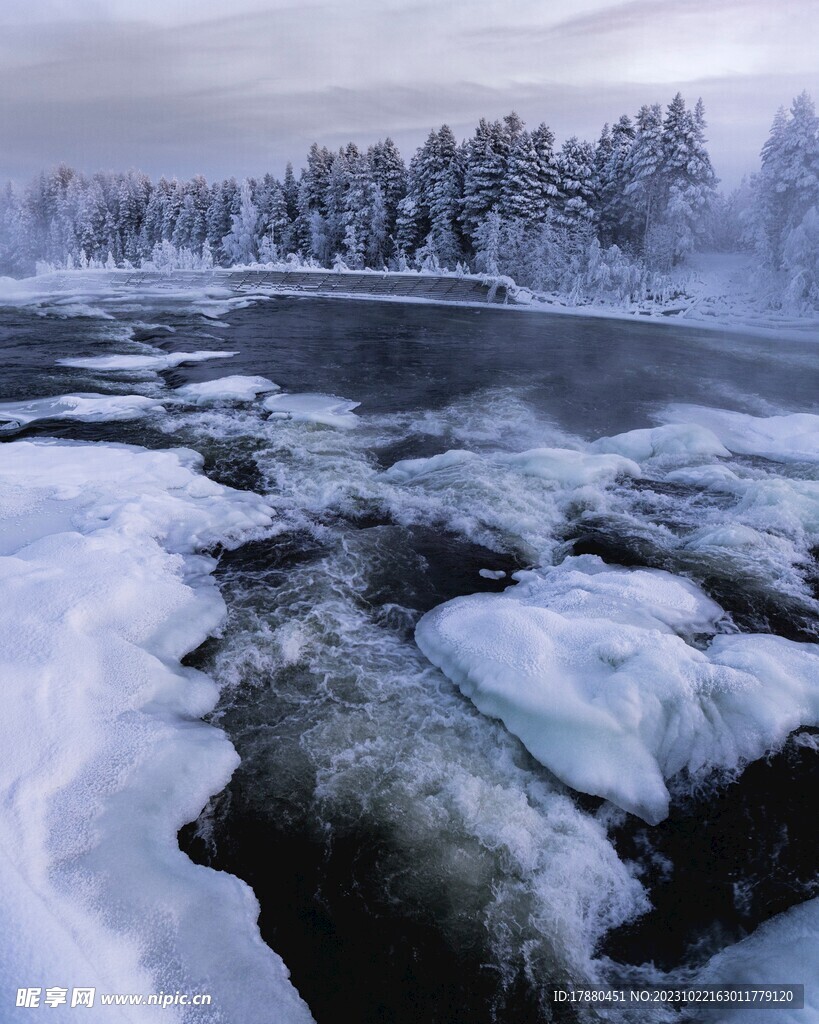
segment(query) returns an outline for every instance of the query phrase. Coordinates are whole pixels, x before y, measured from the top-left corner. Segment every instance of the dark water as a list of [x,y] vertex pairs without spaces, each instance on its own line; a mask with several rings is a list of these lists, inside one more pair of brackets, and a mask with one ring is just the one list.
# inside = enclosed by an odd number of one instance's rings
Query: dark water
[[[280,517],[275,536],[223,554],[217,574],[230,611],[226,630],[188,659],[221,682],[224,697],[213,718],[229,733],[243,760],[231,783],[179,837],[193,859],[246,878],[261,901],[261,934],[282,956],[319,1024],[344,1016],[360,1022],[525,1022],[560,1017],[546,997],[551,984],[585,980],[600,954],[626,966],[653,962],[665,972],[695,965],[771,916],[815,894],[816,839],[809,808],[816,781],[815,750],[792,743],[734,780],[714,778],[676,793],[669,820],[654,828],[621,816],[606,837],[588,832],[602,802],[569,793],[498,725],[483,718],[418,652],[411,637],[419,615],[453,596],[509,585],[479,576],[481,567],[510,573],[535,561],[547,534],[553,557],[590,551],[613,563],[655,566],[692,577],[724,606],[738,627],[810,641],[817,637],[815,553],[771,578],[774,546],[759,565],[695,556],[668,537],[687,537],[707,518],[731,520],[736,509],[695,488],[654,481],[621,484],[613,495],[555,510],[545,492],[510,493],[506,480],[458,478],[434,493],[386,485],[379,472],[397,461],[462,448],[487,454],[582,441],[654,424],[651,416],[673,401],[751,413],[818,412],[819,368],[814,342],[751,338],[686,328],[504,311],[282,298],[226,313],[220,322],[179,307],[112,311],[113,321],[10,310],[0,314],[4,401],[88,390],[164,396],[168,388],[231,374],[262,374],[291,392],[327,392],[359,401],[360,426],[350,432],[268,421],[255,408],[178,409],[131,423],[41,422],[2,437],[58,436],[166,447],[180,443],[203,452],[207,473],[225,483],[270,494]],[[146,375],[108,374],[56,366],[60,357],[146,350],[146,345],[165,350],[236,349],[238,356]],[[636,865],[654,909],[616,907],[618,877],[606,850]],[[549,915],[560,894],[577,889],[577,909],[558,925]],[[601,879],[608,870],[612,892],[591,912]],[[815,480],[814,468],[762,469]],[[576,876],[554,865],[575,860]]]

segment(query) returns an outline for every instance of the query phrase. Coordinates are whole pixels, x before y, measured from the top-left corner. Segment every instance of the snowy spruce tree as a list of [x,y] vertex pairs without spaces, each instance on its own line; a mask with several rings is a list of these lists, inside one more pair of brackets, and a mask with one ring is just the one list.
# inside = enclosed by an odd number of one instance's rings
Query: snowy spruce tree
[[231,216],[231,229],[222,239],[222,250],[232,263],[245,264],[256,262],[258,258],[258,237],[257,232],[259,217],[258,210],[253,200],[250,180],[246,179],[242,183],[239,195],[239,211]]

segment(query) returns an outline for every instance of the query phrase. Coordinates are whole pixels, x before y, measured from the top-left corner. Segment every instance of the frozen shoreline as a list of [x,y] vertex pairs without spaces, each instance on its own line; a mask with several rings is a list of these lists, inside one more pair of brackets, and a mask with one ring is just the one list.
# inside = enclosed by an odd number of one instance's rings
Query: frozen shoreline
[[[687,327],[747,335],[819,341],[819,315],[796,316],[760,307],[753,291],[750,257],[740,254],[697,254],[678,274],[682,296],[663,304],[629,304],[620,306],[603,303],[570,304],[567,296],[556,294],[538,296],[505,278],[492,279],[478,275],[430,274],[410,272],[359,272],[300,269],[298,273],[334,283],[328,290],[264,284],[264,276],[282,271],[258,266],[193,271],[91,270],[60,271],[24,279],[0,278],[0,304],[15,306],[37,305],[66,295],[60,303],[66,315],[94,314],[88,303],[110,303],[130,296],[176,293],[181,302],[226,304],[228,308],[280,296],[334,298],[375,302],[439,305],[479,309],[495,309]],[[487,299],[476,300],[432,295],[376,293],[335,287],[346,275],[359,286],[362,281],[409,280],[439,285],[462,282],[486,290]],[[495,289],[503,287],[509,300],[501,302],[494,299]],[[261,280],[259,284],[249,278],[251,274]],[[96,315],[108,315],[102,309]]]

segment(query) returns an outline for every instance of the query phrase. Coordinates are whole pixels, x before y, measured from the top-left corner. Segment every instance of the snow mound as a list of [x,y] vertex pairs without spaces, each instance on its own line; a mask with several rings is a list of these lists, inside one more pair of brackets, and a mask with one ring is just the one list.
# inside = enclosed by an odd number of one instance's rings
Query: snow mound
[[20,402],[0,403],[0,420],[8,424],[6,429],[23,426],[41,420],[68,419],[86,422],[120,421],[140,418],[151,410],[164,411],[158,401],[147,397],[131,395],[106,395],[94,393],[78,393]]
[[[130,446],[49,440],[0,445],[0,579],[5,600],[0,604],[0,643],[3,647],[0,785],[0,914],[15,936],[0,949],[0,975],[6,988],[48,982],[95,986],[98,992],[208,992],[214,1004],[196,1012],[203,1023],[232,1019],[305,1024],[311,1017],[291,985],[282,961],[263,944],[257,929],[258,904],[247,886],[234,877],[194,865],[180,852],[176,834],[228,780],[239,759],[222,731],[198,720],[214,706],[217,689],[208,677],[179,663],[221,625],[225,607],[210,575],[216,562],[196,551],[218,543],[234,544],[270,529],[271,511],[264,499],[218,485],[200,474],[201,457],[184,449],[153,452]],[[157,1019],[151,1008],[115,1010],[98,1005],[87,1011],[88,1020],[146,1022]]]
[[262,406],[271,413],[271,419],[286,419],[323,425],[338,428],[347,429],[355,427],[359,421],[358,416],[352,411],[359,407],[360,403],[345,398],[319,393],[303,393],[299,394],[275,394],[266,399]]
[[58,361],[59,365],[82,369],[104,371],[150,371],[167,369],[190,363],[196,363],[212,359],[233,357],[239,353],[232,351],[205,351],[165,353],[157,350],[156,354],[119,354],[95,357],[69,358]]
[[694,405],[672,404],[663,411],[662,418],[672,423],[696,424],[709,430],[733,453],[760,456],[775,461],[819,461],[819,415],[801,413],[764,417]]
[[578,556],[555,568],[515,574],[520,583],[499,594],[477,594],[455,599],[427,613],[417,625],[416,640],[423,653],[461,688],[483,713],[501,719],[539,761],[575,789],[605,798],[654,824],[667,816],[669,796],[665,781],[685,769],[693,773],[714,767],[737,768],[784,740],[798,725],[819,723],[819,646],[762,635],[716,635],[704,651],[689,643],[695,634],[714,633],[723,610],[691,582],[659,570],[612,568],[595,556]]
[[185,385],[175,390],[174,395],[194,404],[203,405],[222,401],[239,402],[250,402],[256,399],[259,395],[279,390],[279,385],[262,376],[231,375],[213,380]]
[[614,436],[600,438],[590,445],[591,451],[615,453],[640,462],[660,456],[728,457],[730,453],[713,431],[696,424],[674,423],[658,427],[634,430]]

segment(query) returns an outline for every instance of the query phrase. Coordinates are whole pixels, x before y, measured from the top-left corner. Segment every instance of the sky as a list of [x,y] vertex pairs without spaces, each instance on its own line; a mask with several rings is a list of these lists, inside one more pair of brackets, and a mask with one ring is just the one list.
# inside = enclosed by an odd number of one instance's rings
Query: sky
[[3,0],[0,9],[0,178],[21,181],[62,161],[82,170],[139,168],[154,176],[281,174],[290,159],[298,171],[313,140],[335,148],[352,139],[363,147],[390,134],[407,158],[433,128],[447,122],[459,138],[470,136],[479,117],[497,118],[515,109],[531,128],[545,120],[561,141],[572,134],[594,141],[602,125],[651,102],[667,103],[678,89],[692,105],[700,95],[705,102],[711,157],[725,188],[736,186],[743,174],[753,171],[776,109],[806,88],[819,102],[819,4],[814,0],[453,0],[65,0]]

